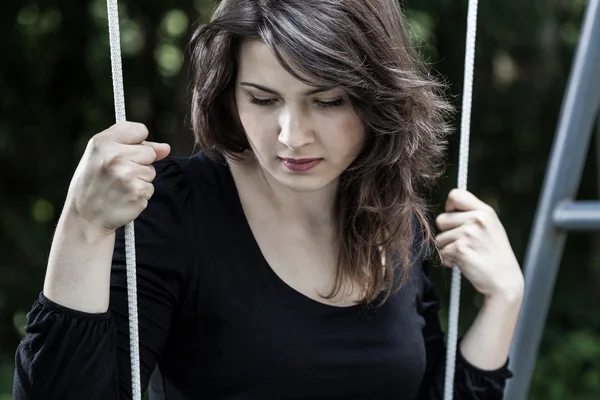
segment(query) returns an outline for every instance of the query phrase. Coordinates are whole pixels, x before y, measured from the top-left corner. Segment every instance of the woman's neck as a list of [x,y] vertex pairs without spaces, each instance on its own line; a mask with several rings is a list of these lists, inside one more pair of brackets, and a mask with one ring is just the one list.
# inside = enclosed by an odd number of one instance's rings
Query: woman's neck
[[252,198],[260,199],[260,203],[271,205],[279,220],[286,221],[299,227],[305,227],[309,229],[329,227],[330,229],[334,226],[336,211],[337,180],[329,185],[318,190],[307,192],[298,191],[285,186],[278,182],[254,160],[242,163],[228,160],[233,175],[239,190],[249,191]]

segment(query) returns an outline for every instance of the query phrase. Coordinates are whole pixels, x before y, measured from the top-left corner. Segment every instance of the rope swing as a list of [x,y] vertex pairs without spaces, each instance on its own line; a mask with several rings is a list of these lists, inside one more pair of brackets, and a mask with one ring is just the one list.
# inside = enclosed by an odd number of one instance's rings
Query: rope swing
[[[136,270],[135,236],[134,229],[134,222],[132,221],[125,226],[125,241],[126,263],[127,287],[129,319],[132,395],[132,400],[141,400],[141,388],[139,350],[138,318]],[[111,61],[116,121],[118,123],[126,120],[121,57],[118,5],[117,0],[107,0],[107,4]]]
[[[463,97],[461,119],[458,176],[458,189],[467,190],[468,165],[472,96],[477,19],[477,12],[478,0],[469,0],[468,7],[465,58],[463,88]],[[444,400],[452,400],[454,392],[454,380],[458,333],[458,324],[460,304],[461,274],[460,269],[454,266],[452,274],[447,341],[446,368],[444,392]]]
[[[458,179],[458,188],[466,191],[467,183],[471,110],[477,14],[478,0],[469,0],[467,20],[466,49],[464,70],[463,95],[460,136]],[[125,242],[130,343],[132,400],[142,400],[141,388],[139,350],[138,318],[134,221],[125,225]],[[116,123],[126,121],[122,69],[119,23],[118,4],[117,0],[107,0],[108,20],[112,76]],[[456,266],[452,271],[446,362],[444,400],[453,400],[455,366],[457,346],[459,309],[460,305],[461,273]]]

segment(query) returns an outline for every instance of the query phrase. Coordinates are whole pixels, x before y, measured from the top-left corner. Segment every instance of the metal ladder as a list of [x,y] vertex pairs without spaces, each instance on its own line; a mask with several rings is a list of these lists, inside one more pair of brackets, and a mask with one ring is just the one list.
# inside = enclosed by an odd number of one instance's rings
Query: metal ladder
[[[523,267],[525,276],[525,297],[510,356],[510,367],[515,376],[508,381],[505,397],[508,400],[526,400],[543,332],[568,231],[600,231],[600,201],[576,201],[575,197],[579,187],[594,125],[600,110],[600,0],[588,0],[580,36],[576,50],[563,102],[552,149]],[[600,131],[600,118],[597,122]]]

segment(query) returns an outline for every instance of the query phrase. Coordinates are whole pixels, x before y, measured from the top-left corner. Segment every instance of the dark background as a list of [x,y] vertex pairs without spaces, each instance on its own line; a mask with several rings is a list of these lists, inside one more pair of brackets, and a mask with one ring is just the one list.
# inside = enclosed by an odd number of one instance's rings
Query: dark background
[[[0,400],[10,400],[15,348],[20,340],[27,312],[41,290],[52,234],[65,197],[69,182],[89,137],[111,125],[114,119],[105,0],[3,0],[0,10]],[[582,0],[480,1],[477,39],[469,181],[469,189],[495,207],[503,221],[519,260],[523,260],[586,2]],[[209,16],[213,1],[122,0],[120,10],[127,112],[128,119],[147,124],[153,140],[169,141],[176,155],[187,155],[193,150],[189,125],[187,43],[194,23]],[[567,243],[529,398],[535,400],[600,399],[600,235],[571,233]],[[467,0],[412,0],[405,5],[415,34],[415,42],[432,68],[448,80],[457,107],[461,101]],[[599,188],[597,141],[593,137],[578,199],[598,199]],[[435,194],[434,203],[439,209],[448,191],[456,185],[457,135],[453,137],[447,172]],[[477,310],[478,298],[465,282],[462,296],[461,325],[469,324]],[[447,300],[450,272],[438,270],[435,275],[441,297]]]

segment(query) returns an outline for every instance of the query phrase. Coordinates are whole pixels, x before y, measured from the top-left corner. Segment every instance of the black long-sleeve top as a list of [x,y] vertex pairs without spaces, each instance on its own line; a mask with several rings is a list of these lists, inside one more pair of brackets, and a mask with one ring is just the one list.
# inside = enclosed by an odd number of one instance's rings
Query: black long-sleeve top
[[[171,157],[156,163],[155,193],[147,208],[135,222],[137,264],[139,332],[142,388],[150,387],[151,400],[334,399],[359,399],[436,400],[442,398],[445,357],[444,337],[438,318],[438,301],[427,273],[427,259],[420,260],[410,271],[407,283],[382,306],[368,305],[336,307],[312,300],[285,284],[267,264],[252,234],[244,214],[233,179],[226,163],[210,160],[201,154],[184,158]],[[49,300],[41,293],[29,313],[25,336],[17,349],[13,396],[15,400],[101,400],[131,399],[128,314],[123,230],[118,230],[111,276],[110,308],[105,314],[90,314],[66,308]],[[505,382],[511,375],[507,364],[495,371],[483,371],[469,364],[458,351],[455,378],[455,399],[502,399]]]

